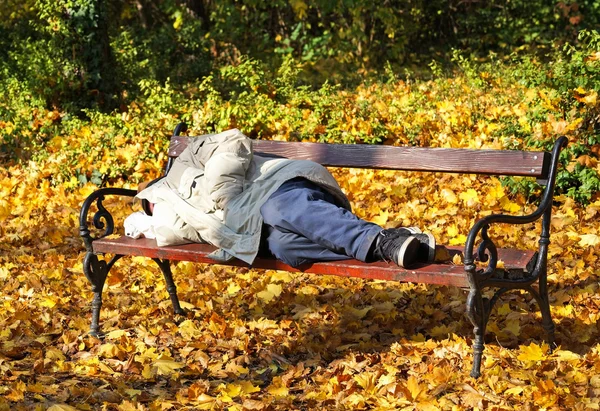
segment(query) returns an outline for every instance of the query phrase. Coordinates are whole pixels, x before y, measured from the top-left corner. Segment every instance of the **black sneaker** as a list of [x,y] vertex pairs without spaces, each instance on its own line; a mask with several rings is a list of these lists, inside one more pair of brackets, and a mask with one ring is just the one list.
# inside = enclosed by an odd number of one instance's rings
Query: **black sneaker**
[[413,235],[419,240],[420,244],[418,255],[418,260],[421,261],[430,263],[434,262],[435,258],[436,245],[436,241],[434,237],[431,233],[421,233]]
[[417,261],[417,254],[419,250],[420,244],[419,240],[412,235],[408,236],[404,235],[392,235],[389,230],[384,230],[377,236],[373,257],[378,260],[392,261],[401,267],[406,267]]
[[385,231],[393,231],[402,235],[406,235],[409,236],[415,234],[419,234],[423,232],[416,226],[412,226],[410,227],[406,227],[390,228]]
[[434,262],[435,258],[436,241],[433,235],[429,233],[422,233],[418,227],[403,227],[401,228],[393,228],[384,230],[388,236],[397,237],[402,237],[411,236],[415,237],[419,240],[420,244],[417,256],[418,261],[430,263]]

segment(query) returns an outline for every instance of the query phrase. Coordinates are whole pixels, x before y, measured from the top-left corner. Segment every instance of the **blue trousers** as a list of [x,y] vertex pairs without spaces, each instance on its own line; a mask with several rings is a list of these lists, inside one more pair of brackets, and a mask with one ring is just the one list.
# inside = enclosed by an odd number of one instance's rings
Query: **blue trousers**
[[333,261],[353,258],[362,261],[366,261],[373,242],[382,229],[380,226],[360,219],[350,211],[337,204],[334,196],[319,186],[303,178],[295,178],[283,184],[263,205],[260,210],[264,220],[261,251],[266,251],[292,267],[322,261]]

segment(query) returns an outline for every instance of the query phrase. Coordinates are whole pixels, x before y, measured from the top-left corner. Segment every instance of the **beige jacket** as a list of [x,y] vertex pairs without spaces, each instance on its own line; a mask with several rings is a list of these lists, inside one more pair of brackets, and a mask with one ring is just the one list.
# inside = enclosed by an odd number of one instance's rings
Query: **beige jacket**
[[223,261],[236,257],[249,264],[253,262],[258,252],[263,221],[259,208],[282,183],[296,177],[304,177],[322,186],[335,195],[346,208],[350,209],[350,204],[332,175],[320,164],[309,161],[262,157],[252,153],[252,141],[235,128],[222,133],[201,136],[192,141],[176,160],[166,178],[140,192],[137,196],[155,204],[152,218],[158,246],[173,245],[194,242],[207,242],[219,248],[211,257]]

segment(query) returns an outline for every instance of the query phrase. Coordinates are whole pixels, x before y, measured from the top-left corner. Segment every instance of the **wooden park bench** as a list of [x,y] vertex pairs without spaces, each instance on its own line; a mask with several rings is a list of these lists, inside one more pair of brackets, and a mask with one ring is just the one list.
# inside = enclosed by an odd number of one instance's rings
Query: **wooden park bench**
[[[525,290],[535,298],[541,309],[543,327],[550,347],[554,345],[554,326],[550,311],[547,284],[547,260],[554,189],[560,150],[568,144],[566,137],[560,137],[555,143],[552,152],[534,151],[456,149],[290,142],[253,140],[253,149],[257,154],[297,159],[310,159],[325,166],[393,170],[400,170],[532,177],[545,186],[539,206],[532,214],[519,216],[500,214],[491,214],[475,222],[469,233],[464,247],[448,247],[452,252],[462,252],[464,265],[442,264],[422,264],[406,269],[387,262],[364,263],[356,260],[317,263],[296,269],[274,259],[256,259],[252,267],[256,268],[394,281],[422,283],[462,287],[469,290],[466,306],[466,314],[474,326],[474,360],[470,376],[479,377],[484,341],[484,335],[490,312],[499,298],[508,290]],[[158,247],[153,239],[136,239],[114,235],[115,229],[114,219],[102,204],[107,195],[134,197],[137,191],[123,188],[100,188],[89,196],[83,204],[80,215],[80,233],[87,249],[83,264],[85,274],[92,285],[93,292],[91,334],[100,335],[99,319],[102,302],[102,290],[109,271],[116,261],[124,256],[142,256],[150,258],[156,262],[164,275],[175,313],[182,314],[170,268],[170,261],[186,261],[213,264],[224,264],[213,260],[208,255],[216,249],[208,244],[188,244],[176,246]],[[488,234],[488,228],[496,223],[525,224],[541,219],[538,250],[498,249]],[[164,171],[168,172],[174,160],[194,137],[180,136],[187,129],[183,123],[175,129],[168,152],[169,159]],[[93,224],[99,233],[98,237],[91,236],[88,215],[94,202],[97,209],[93,216]],[[233,266],[248,266],[241,261],[234,260],[225,264]],[[482,294],[487,288],[494,292],[490,299]],[[110,258],[98,258],[109,253]]]

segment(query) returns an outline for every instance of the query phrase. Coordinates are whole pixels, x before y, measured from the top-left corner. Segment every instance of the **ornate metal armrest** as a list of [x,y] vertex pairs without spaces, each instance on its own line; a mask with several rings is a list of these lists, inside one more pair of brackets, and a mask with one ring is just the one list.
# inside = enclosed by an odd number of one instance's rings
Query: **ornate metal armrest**
[[542,228],[540,236],[540,248],[537,259],[536,269],[545,262],[550,233],[550,219],[560,151],[566,146],[568,141],[566,137],[560,137],[555,143],[552,153],[549,167],[546,186],[539,205],[537,209],[529,215],[519,216],[500,214],[494,214],[483,218],[477,221],[470,231],[465,245],[464,258],[465,271],[471,276],[476,274],[474,247],[477,237],[481,233],[482,242],[478,245],[477,254],[479,260],[485,262],[489,260],[487,268],[479,274],[478,279],[485,280],[494,274],[498,262],[497,249],[487,232],[492,223],[526,224],[537,220],[543,217]]
[[[106,195],[113,195],[133,197],[137,194],[136,190],[117,188],[100,188],[88,196],[82,206],[80,213],[80,234],[85,244],[87,251],[91,253],[93,251],[91,243],[97,239],[110,235],[114,232],[114,220],[112,216],[102,204]],[[93,217],[93,224],[96,229],[105,229],[104,233],[96,238],[92,237],[89,229],[87,219],[90,208],[95,200],[98,210]]]
[[[517,216],[502,214],[495,214],[482,218],[476,222],[470,231],[465,245],[464,258],[465,271],[475,274],[476,270],[475,261],[476,259],[482,262],[488,262],[486,269],[479,273],[479,278],[483,280],[488,278],[494,274],[497,266],[498,259],[497,248],[495,244],[488,234],[488,230],[492,224],[497,223],[520,224],[526,224],[534,221],[542,217],[547,208],[542,205],[532,214],[521,216]],[[475,243],[479,235],[481,235],[481,240],[475,252]],[[545,234],[542,232],[541,237]]]

